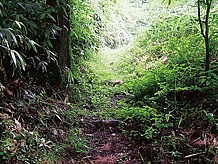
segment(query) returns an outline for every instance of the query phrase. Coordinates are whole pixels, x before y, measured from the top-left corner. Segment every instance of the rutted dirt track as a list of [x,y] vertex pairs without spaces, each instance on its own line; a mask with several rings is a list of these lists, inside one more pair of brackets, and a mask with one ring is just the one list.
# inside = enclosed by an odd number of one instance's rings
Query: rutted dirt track
[[123,134],[116,128],[117,125],[113,126],[105,124],[100,124],[102,125],[88,125],[90,126],[83,130],[86,134],[88,139],[89,145],[89,152],[87,156],[82,159],[83,160],[78,163],[85,163],[106,164],[128,163],[130,164],[133,163],[140,163],[141,159],[137,160],[135,159],[140,158],[137,147],[133,147],[133,143]]
[[[82,122],[80,124],[82,133],[86,136],[87,141],[88,145],[88,154],[84,155],[79,161],[73,161],[73,163],[77,163],[82,164],[86,163],[101,164],[138,164],[143,163],[143,158],[140,151],[143,150],[145,151],[144,144],[142,143],[138,144],[133,142],[133,140],[122,132],[122,128],[118,126],[120,125],[118,120],[92,120],[92,118],[87,118]],[[127,35],[132,34],[131,39],[137,33],[144,28],[145,23],[142,23],[148,14],[142,8],[142,4],[138,4],[138,1],[132,2],[128,0],[125,0],[125,6],[122,4],[124,1],[118,1],[118,5],[120,10],[123,15],[127,18],[125,23],[128,27],[124,28],[129,30]],[[116,49],[111,49],[105,48],[101,54],[100,59],[102,60],[103,68],[107,68],[106,72],[110,72],[110,74],[113,74],[112,77],[119,77],[118,72],[113,71],[117,69],[111,67],[115,67],[117,62],[122,59],[122,51],[129,48],[127,45],[121,45]],[[122,95],[121,97],[115,97],[110,99],[111,103],[116,106],[116,100],[122,99]],[[110,64],[114,62],[116,64]],[[117,78],[113,80],[118,80]]]

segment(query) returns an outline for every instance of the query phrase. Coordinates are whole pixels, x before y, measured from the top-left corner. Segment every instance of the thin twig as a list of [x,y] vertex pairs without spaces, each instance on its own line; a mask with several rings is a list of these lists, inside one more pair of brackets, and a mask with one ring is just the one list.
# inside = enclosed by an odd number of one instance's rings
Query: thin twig
[[192,154],[185,156],[185,159],[195,157],[196,156],[205,154],[205,152],[202,152],[198,153]]
[[198,0],[198,19],[199,23],[202,36],[205,38],[205,34],[204,34],[202,22],[201,17],[201,13],[200,0]]

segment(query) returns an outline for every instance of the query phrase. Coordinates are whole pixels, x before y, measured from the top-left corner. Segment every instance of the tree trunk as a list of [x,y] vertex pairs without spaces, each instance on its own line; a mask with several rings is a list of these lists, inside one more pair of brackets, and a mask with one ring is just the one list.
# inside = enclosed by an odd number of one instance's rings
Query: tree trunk
[[[59,54],[58,59],[59,66],[64,67],[69,67],[70,65],[70,57],[69,53],[70,45],[70,31],[69,14],[69,8],[66,4],[66,7],[67,15],[65,14],[63,10],[61,12],[59,16],[59,25],[62,29],[59,36],[58,41],[59,39],[58,56]],[[65,0],[65,3],[68,4],[69,4],[69,0]]]
[[[69,13],[70,11],[68,6],[69,2],[69,0],[60,1],[60,5],[63,5],[66,10],[67,13],[66,14],[64,10],[60,10],[60,11],[57,15],[53,15],[53,16],[56,20],[55,24],[60,27],[62,28],[57,37],[52,43],[54,47],[54,51],[58,54],[57,61],[58,59],[58,65],[57,65],[54,63],[51,64],[48,70],[49,70],[48,74],[49,82],[53,85],[59,85],[61,82],[61,70],[66,67],[69,67],[70,65],[70,56],[69,52],[70,46],[70,28]],[[52,6],[52,7],[56,7],[58,5],[56,0],[46,0],[46,4]]]
[[210,53],[210,49],[209,36],[209,19],[210,9],[212,1],[206,0],[206,7],[207,5],[206,13],[205,28],[205,38],[206,54],[206,58],[205,65],[206,65],[205,69],[207,72],[210,68],[210,57],[211,57]]
[[[198,19],[200,27],[201,33],[204,39],[205,43],[206,54],[205,55],[205,71],[208,71],[210,68],[210,56],[211,58],[210,51],[209,34],[209,19],[210,9],[212,1],[210,0],[206,0],[206,8],[205,21],[202,21],[201,16],[201,11],[200,0],[198,0]],[[203,29],[203,22],[205,26]],[[205,27],[205,32],[204,30]]]

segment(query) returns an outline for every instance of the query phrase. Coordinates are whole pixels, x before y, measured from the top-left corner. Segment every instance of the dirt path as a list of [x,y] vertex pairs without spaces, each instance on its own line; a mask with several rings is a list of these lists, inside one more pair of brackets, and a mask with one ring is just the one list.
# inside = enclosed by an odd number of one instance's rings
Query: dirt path
[[[137,164],[144,163],[141,153],[145,154],[146,152],[141,152],[142,149],[145,150],[143,142],[139,143],[134,143],[128,135],[123,133],[116,120],[94,120],[91,118],[85,118],[81,125],[81,131],[86,137],[88,145],[88,153],[75,163],[84,164],[120,164]],[[99,79],[103,80],[124,80],[126,77],[122,73],[122,75],[116,70],[123,56],[127,55],[127,52],[134,40],[137,34],[143,29],[149,26],[151,22],[151,18],[149,16],[157,6],[153,3],[148,5],[147,3],[141,4],[141,1],[119,0],[117,2],[117,9],[123,16],[126,19],[125,22],[115,22],[118,20],[112,19],[112,24],[119,26],[117,30],[124,31],[123,39],[127,39],[125,37],[133,38],[127,43],[129,44],[119,45],[116,49],[111,49],[106,47],[102,48],[92,61],[91,67],[95,72]],[[157,15],[153,15],[152,19],[156,19]],[[123,27],[123,25],[127,26],[129,27]],[[115,122],[117,123],[110,123]]]
[[89,143],[89,153],[84,157],[82,159],[79,163],[84,163],[105,164],[116,164],[120,163],[125,164],[129,164],[133,163],[137,164],[142,163],[142,159],[140,159],[140,156],[138,151],[138,147],[134,147],[134,143],[117,128],[116,126],[103,124],[99,125],[90,125],[89,123],[89,125],[84,131],[86,134]]
[[[86,137],[88,154],[87,153],[78,160],[71,163],[86,164],[136,164],[151,163],[147,160],[152,158],[159,155],[156,154],[159,145],[156,144],[157,148],[153,145],[148,143],[144,140],[137,139],[136,138],[134,142],[129,135],[123,132],[124,126],[119,126],[119,120],[101,120],[100,118],[96,118],[86,117],[82,123],[81,121],[80,127],[81,133]],[[112,49],[107,47],[102,48],[92,61],[89,61],[93,64],[91,66],[95,73],[100,82],[104,81],[119,80],[125,81],[125,78],[129,75],[122,74],[118,71],[119,67],[118,67],[123,57],[127,55],[132,55],[129,51],[130,47],[137,35],[143,29],[149,27],[153,20],[165,12],[168,13],[164,10],[157,12],[158,7],[155,3],[151,3],[142,5],[138,3],[140,1],[134,1],[135,3],[131,3],[130,0],[118,0],[118,8],[125,17],[127,22],[118,23],[115,18],[113,23],[118,27],[115,29],[122,31],[126,31],[126,35],[122,38],[117,37],[121,40],[130,37],[135,38],[124,45],[117,45],[117,48]],[[170,163],[171,157],[163,153],[162,155],[163,161],[160,163]],[[114,101],[110,103],[116,105],[117,99],[107,97],[109,101]],[[189,141],[191,146],[191,143],[197,143],[195,139],[194,141]],[[183,145],[186,149],[186,141],[184,141]],[[122,25],[125,25],[129,27],[122,28]],[[112,105],[111,110],[117,110],[113,107]],[[201,142],[197,142],[200,146]],[[122,34],[118,32],[117,35]],[[118,44],[122,42],[117,41]],[[112,90],[115,88],[108,88]],[[107,87],[113,87],[112,85]],[[113,39],[117,39],[116,37]],[[190,136],[193,134],[189,134]]]
[[[81,125],[82,133],[86,136],[88,144],[88,154],[75,163],[87,164],[91,163],[96,164],[115,164],[120,163],[125,164],[136,164],[143,163],[141,156],[140,158],[139,146],[132,142],[128,136],[122,133],[119,127],[119,124],[113,124],[102,122],[102,120],[98,121],[95,121],[89,118],[85,118],[87,119]],[[117,72],[117,67],[123,56],[128,49],[132,43],[134,39],[131,39],[128,43],[128,45],[120,45],[115,49],[111,49],[106,47],[102,48],[98,54],[96,54],[96,58],[97,64],[95,64],[93,70],[95,70],[99,78],[107,80],[123,80],[124,77]],[[128,0],[121,1],[123,2],[119,1],[117,5],[121,12],[124,16],[126,18],[126,22],[120,24],[120,31],[125,31],[124,39],[133,38],[135,34],[141,30],[146,13],[143,11],[142,6],[136,3],[132,3]],[[119,22],[114,22],[114,24],[119,24]],[[129,27],[123,27],[124,24]],[[106,120],[110,122],[115,120]],[[116,101],[116,98],[113,100],[111,101]],[[127,28],[130,31],[126,31]]]

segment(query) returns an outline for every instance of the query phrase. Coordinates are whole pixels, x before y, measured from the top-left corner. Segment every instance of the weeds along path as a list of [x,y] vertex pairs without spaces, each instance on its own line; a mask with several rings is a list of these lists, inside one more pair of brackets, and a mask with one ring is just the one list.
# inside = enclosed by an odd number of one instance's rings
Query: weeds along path
[[[114,164],[120,163],[124,164],[151,163],[146,161],[146,159],[162,156],[163,159],[168,158],[162,150],[162,140],[155,143],[147,142],[145,135],[149,136],[154,129],[147,127],[149,123],[150,118],[154,118],[160,128],[163,126],[160,122],[162,122],[162,117],[157,113],[155,109],[148,106],[145,108],[131,108],[131,105],[126,101],[124,101],[126,94],[122,94],[125,87],[119,83],[125,83],[126,80],[131,82],[135,79],[134,73],[141,72],[127,60],[138,60],[137,56],[133,56],[132,51],[136,51],[134,43],[137,43],[137,36],[148,28],[153,20],[164,14],[169,14],[166,8],[162,7],[160,11],[161,5],[154,1],[142,4],[142,1],[134,1],[131,4],[131,0],[117,0],[117,3],[112,3],[108,10],[110,11],[107,16],[102,15],[102,21],[106,22],[105,28],[101,37],[102,47],[86,64],[93,76],[88,88],[90,104],[86,104],[87,112],[86,116],[80,120],[79,119],[81,134],[85,136],[87,144],[87,151],[76,163]],[[138,51],[139,55],[144,57],[143,51]],[[151,93],[151,90],[143,90],[143,92]],[[155,155],[160,147],[161,152],[157,155]],[[149,85],[149,82],[143,83],[142,86]],[[152,61],[147,64],[152,68]],[[170,135],[167,131],[166,138]],[[137,85],[131,85],[132,89]],[[137,118],[140,120],[137,126]],[[142,129],[143,133],[140,133],[140,129]],[[172,145],[175,146],[174,139]],[[153,77],[153,74],[147,78]],[[146,64],[142,61],[142,65]],[[153,81],[157,81],[154,77]],[[168,152],[168,144],[166,149]],[[144,122],[141,124],[141,119]],[[155,133],[159,136],[160,133]],[[163,141],[169,141],[164,139],[163,139]],[[138,89],[140,92],[141,88]],[[129,119],[130,121],[125,121]]]
[[[123,59],[131,55],[130,50],[138,34],[144,29],[148,27],[152,20],[156,18],[159,14],[152,14],[157,6],[154,2],[150,3],[142,3],[142,1],[118,0],[116,4],[111,4],[113,9],[110,12],[110,16],[106,18],[108,19],[103,21],[107,22],[105,31],[102,35],[102,47],[97,54],[93,54],[93,57],[86,63],[94,75],[93,83],[91,87],[91,111],[88,117],[81,121],[82,133],[85,134],[88,142],[88,153],[79,159],[79,163],[113,164],[120,163],[125,163],[129,164],[134,163],[143,163],[143,159],[140,155],[140,146],[136,146],[131,140],[128,135],[123,134],[123,131],[119,127],[120,120],[116,120],[110,112],[114,110],[119,110],[116,105],[117,102],[125,96],[119,93],[114,96],[114,94],[119,87],[119,83],[125,82],[125,79],[130,75],[123,71],[122,68]],[[104,16],[102,16],[105,20]]]
[[[105,10],[110,11],[104,15],[100,15],[104,23],[105,21],[105,28],[101,37],[102,46],[98,52],[92,56],[85,64],[93,75],[89,90],[90,95],[90,103],[87,107],[90,111],[87,117],[83,118],[81,122],[82,132],[85,135],[88,142],[87,147],[88,152],[81,158],[79,163],[111,164],[122,163],[131,164],[144,163],[142,155],[149,156],[150,150],[145,148],[148,146],[144,142],[139,144],[135,143],[128,134],[123,133],[129,124],[126,126],[122,119],[116,115],[122,115],[125,119],[125,112],[123,112],[122,108],[128,109],[128,104],[121,101],[127,96],[123,92],[120,83],[124,83],[127,79],[131,80],[135,78],[133,73],[137,72],[129,60],[137,60],[137,56],[133,56],[134,46],[135,42],[137,42],[137,36],[139,35],[149,27],[153,20],[157,19],[161,15],[168,13],[167,9],[161,5],[158,1],[147,1],[144,3],[146,1],[117,0],[117,3],[111,3]],[[132,74],[125,70],[131,70]],[[143,155],[140,154],[143,150]]]

